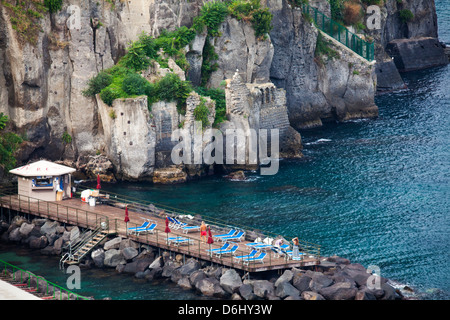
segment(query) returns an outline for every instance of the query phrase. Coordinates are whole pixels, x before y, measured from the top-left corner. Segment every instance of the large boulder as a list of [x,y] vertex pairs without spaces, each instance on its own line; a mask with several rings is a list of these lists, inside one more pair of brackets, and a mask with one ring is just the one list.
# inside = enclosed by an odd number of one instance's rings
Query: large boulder
[[283,281],[277,286],[275,292],[276,296],[277,296],[283,299],[284,298],[290,296],[295,297],[299,296],[300,293],[298,289],[297,289],[287,281]]
[[319,292],[320,289],[330,286],[333,282],[333,280],[327,276],[321,273],[317,272],[315,272],[312,276],[310,281],[309,286],[312,291]]
[[17,227],[11,231],[8,236],[8,240],[10,241],[17,242],[21,240],[22,239],[22,235],[20,233],[20,228]]
[[242,283],[241,277],[239,275],[234,269],[229,269],[224,272],[220,279],[220,284],[224,290],[230,294],[237,292]]
[[107,241],[104,245],[104,250],[107,251],[111,249],[118,249],[120,248],[120,244],[122,240],[122,238],[121,237],[117,237]]
[[203,295],[213,297],[211,296],[220,297],[225,297],[226,293],[220,285],[219,281],[217,279],[213,278],[205,278],[195,283],[195,288],[203,294]]
[[60,224],[56,221],[52,221],[48,220],[41,226],[40,232],[41,230],[41,234],[45,235],[50,234],[55,234],[56,232],[56,230],[59,225]]
[[360,264],[356,263],[351,263],[353,264],[346,265],[342,270],[342,274],[346,275],[355,281],[358,286],[366,285],[368,278],[372,275],[368,273],[364,266]]
[[269,296],[274,296],[275,288],[274,289],[274,284],[266,280],[256,280],[252,282],[253,287],[253,291],[256,296],[266,299]]
[[102,248],[100,248],[95,250],[91,253],[91,257],[96,267],[102,268],[104,266],[105,252]]
[[303,273],[298,273],[293,277],[292,282],[294,287],[299,290],[299,292],[307,291],[311,291],[311,289],[309,286],[311,281],[311,277]]
[[36,237],[32,237],[34,238],[30,240],[29,245],[31,249],[41,249],[45,248],[48,244],[48,240],[46,236],[42,236],[38,238]]
[[25,238],[29,236],[35,226],[34,224],[30,224],[25,222],[26,223],[22,223],[19,229],[19,232],[23,238]]
[[242,298],[246,300],[253,300],[257,297],[256,296],[253,292],[253,290],[252,285],[244,283],[246,284],[242,284],[239,288],[239,293]]
[[127,260],[131,260],[137,256],[138,255],[138,251],[135,248],[131,247],[126,247],[121,250],[120,250],[122,254],[126,261]]
[[335,284],[331,286],[320,289],[318,293],[324,297],[328,300],[354,300],[355,297],[358,290],[349,283],[347,282],[341,282]]
[[106,251],[105,250],[105,254],[104,265],[110,267],[116,267],[123,261],[123,257],[119,249],[111,249]]
[[294,273],[290,270],[285,270],[285,271],[282,276],[279,277],[276,281],[274,285],[277,287],[283,282],[289,282],[293,279],[294,275]]
[[448,58],[445,53],[444,48],[437,38],[427,37],[419,37],[421,38],[403,39],[395,39],[389,42],[386,47],[386,51],[393,59],[395,64],[400,72],[405,72],[440,66],[448,64],[449,62]]
[[203,279],[207,278],[205,272],[201,269],[194,271],[189,277],[190,282],[193,287],[196,287],[198,282]]
[[148,267],[151,264],[152,260],[150,259],[141,259],[125,264],[125,266],[122,272],[129,273],[133,273],[144,272]]

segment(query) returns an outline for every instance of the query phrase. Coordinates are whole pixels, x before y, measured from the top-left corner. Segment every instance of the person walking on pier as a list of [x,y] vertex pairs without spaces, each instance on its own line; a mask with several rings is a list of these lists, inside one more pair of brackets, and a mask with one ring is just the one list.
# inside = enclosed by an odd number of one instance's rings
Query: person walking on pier
[[292,239],[293,245],[292,260],[300,260],[299,249],[299,241],[298,237],[294,237],[296,238]]
[[202,241],[203,239],[205,243],[206,242],[207,230],[207,228],[203,220],[200,227],[200,234]]

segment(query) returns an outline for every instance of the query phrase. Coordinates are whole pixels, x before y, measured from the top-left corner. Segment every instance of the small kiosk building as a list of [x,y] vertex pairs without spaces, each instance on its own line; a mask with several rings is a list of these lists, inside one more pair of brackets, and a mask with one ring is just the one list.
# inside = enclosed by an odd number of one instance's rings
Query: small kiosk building
[[71,197],[71,173],[77,170],[72,168],[47,161],[41,160],[9,171],[9,172],[18,176],[18,194],[36,199],[48,201],[59,201],[67,197]]

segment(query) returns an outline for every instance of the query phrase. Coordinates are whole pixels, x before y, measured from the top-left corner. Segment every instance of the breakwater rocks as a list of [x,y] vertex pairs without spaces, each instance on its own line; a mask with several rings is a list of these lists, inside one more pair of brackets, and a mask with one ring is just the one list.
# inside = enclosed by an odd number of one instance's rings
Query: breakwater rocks
[[[388,279],[372,276],[362,265],[337,256],[322,258],[320,265],[303,269],[291,268],[282,272],[272,271],[248,274],[205,261],[198,260],[138,243],[127,238],[114,237],[104,239],[80,264],[80,268],[113,268],[120,273],[126,273],[150,284],[152,280],[165,279],[174,283],[187,290],[193,290],[205,296],[214,298],[240,300],[386,300],[405,299],[402,291],[393,287]],[[86,234],[77,227],[63,225],[57,222],[44,219],[35,219],[28,221],[16,215],[10,224],[0,220],[0,238],[2,242],[22,243],[33,249],[39,249],[44,255],[60,255],[69,241],[75,242]],[[374,290],[371,285],[377,286]],[[401,289],[410,290],[406,287]]]

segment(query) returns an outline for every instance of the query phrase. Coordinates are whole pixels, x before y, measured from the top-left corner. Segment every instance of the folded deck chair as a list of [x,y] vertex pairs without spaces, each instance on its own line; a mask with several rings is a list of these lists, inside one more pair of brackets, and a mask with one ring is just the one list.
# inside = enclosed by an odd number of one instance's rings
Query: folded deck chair
[[243,259],[243,263],[248,265],[251,262],[256,262],[258,261],[262,263],[264,259],[267,254],[266,252],[261,252],[258,257],[246,258]]
[[253,248],[261,250],[261,249],[264,250],[268,248],[272,248],[273,246],[269,244],[257,244],[259,245],[254,245]]
[[148,226],[143,228],[139,228],[135,230],[134,230],[136,234],[140,233],[141,232],[148,232],[153,233],[156,226],[156,223],[154,222],[152,223]]
[[234,256],[234,259],[238,260],[240,259],[251,258],[255,256],[258,251],[256,250],[252,250],[250,254],[237,256]]
[[271,249],[274,253],[274,257],[279,257],[277,258],[284,256],[286,254],[280,247],[276,246],[272,246]]
[[168,216],[167,217],[169,221],[169,227],[173,229],[179,229],[180,226],[179,225],[178,221],[172,217]]
[[147,227],[150,223],[150,221],[145,221],[141,226],[133,227],[129,227],[128,230],[133,231],[137,229],[139,229]]
[[223,250],[227,250],[230,245],[230,243],[226,242],[228,243],[226,243],[220,248],[213,249],[209,249],[205,250],[208,252],[216,252],[221,250],[225,251]]
[[223,241],[222,242],[228,241],[230,240],[237,241],[241,241],[242,236],[243,238],[244,233],[243,231],[239,231],[236,235],[230,236],[226,236],[219,239]]
[[[289,251],[284,251],[288,258],[292,258],[290,259],[295,260],[293,257],[293,250],[287,250]],[[304,255],[304,253],[303,252],[299,252],[299,256]],[[297,260],[298,260],[301,258],[299,257]]]
[[226,234],[215,235],[212,237],[219,238],[230,236],[233,236],[236,232],[236,230],[235,229],[232,229]]
[[189,244],[194,242],[193,240],[188,238],[178,237],[178,239],[169,240],[169,243],[171,243],[171,242],[176,245],[179,246],[177,245],[185,244]]
[[250,246],[254,247],[253,246],[264,244],[261,242],[250,242],[252,243],[246,243],[245,245]]
[[180,228],[184,231],[182,232],[187,234],[190,230],[191,231],[199,230],[200,228],[200,226],[191,226],[187,225]]
[[234,245],[231,249],[225,250],[220,250],[216,252],[215,251],[216,256],[220,257],[221,255],[234,254],[238,248],[238,245]]
[[179,228],[187,226],[187,223],[182,222],[180,221],[175,217],[171,218],[173,219],[175,223],[178,227]]

